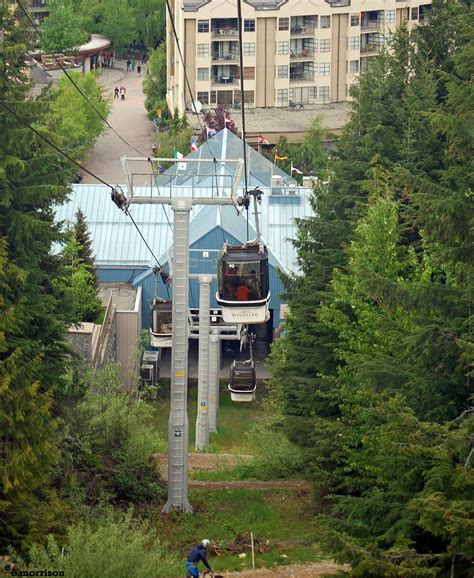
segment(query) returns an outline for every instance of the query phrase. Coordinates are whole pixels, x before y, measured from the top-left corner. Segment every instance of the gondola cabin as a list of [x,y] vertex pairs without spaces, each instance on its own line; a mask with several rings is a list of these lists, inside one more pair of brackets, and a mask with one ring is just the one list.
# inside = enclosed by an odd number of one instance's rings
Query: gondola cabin
[[228,386],[232,401],[241,402],[250,402],[255,400],[256,384],[256,369],[253,360],[241,361],[234,360],[230,369],[230,380]]
[[264,244],[256,243],[251,245],[225,245],[219,257],[218,266],[218,288],[216,299],[221,308],[224,322],[229,323],[259,324],[269,320],[269,310],[268,305],[270,298],[269,286],[268,253]]
[[151,337],[151,344],[153,347],[166,348],[172,347],[172,301],[154,298],[151,306],[152,320],[150,331]]

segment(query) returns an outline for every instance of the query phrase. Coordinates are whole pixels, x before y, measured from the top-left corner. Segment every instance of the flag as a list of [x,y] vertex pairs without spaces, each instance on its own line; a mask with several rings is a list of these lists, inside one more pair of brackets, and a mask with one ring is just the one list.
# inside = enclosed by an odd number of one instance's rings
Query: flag
[[217,133],[217,131],[206,126],[207,136],[208,138],[211,137],[215,136]]
[[259,135],[258,139],[257,140],[257,144],[262,145],[268,145],[270,144],[268,139],[262,135]]
[[194,138],[194,136],[192,136],[191,139],[191,152],[196,152],[198,147],[197,146],[196,142]]
[[295,167],[292,166],[291,168],[291,172],[294,172],[300,175],[303,175],[303,172]]
[[173,158],[177,159],[181,159],[185,156],[174,148],[173,151]]
[[282,160],[288,160],[289,157],[287,156],[280,156],[278,152],[275,152],[275,161]]
[[229,124],[229,126],[233,127],[235,124],[233,120],[226,114],[228,113],[224,113],[224,119],[225,125]]

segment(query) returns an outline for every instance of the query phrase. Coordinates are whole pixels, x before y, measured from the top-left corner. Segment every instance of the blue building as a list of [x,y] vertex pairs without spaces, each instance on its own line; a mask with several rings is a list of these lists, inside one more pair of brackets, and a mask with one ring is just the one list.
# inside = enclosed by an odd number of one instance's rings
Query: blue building
[[[91,236],[99,280],[111,283],[129,283],[142,292],[142,328],[149,328],[151,319],[150,306],[155,294],[153,267],[156,264],[131,221],[110,199],[110,189],[103,185],[89,185],[77,184],[72,186],[73,192],[69,201],[57,209],[57,221],[73,222],[78,208],[85,214]],[[296,252],[291,240],[296,237],[296,220],[312,214],[310,202],[311,189],[297,186],[293,179],[252,148],[247,145],[248,188],[259,186],[263,194],[259,212],[261,236],[269,251],[270,287],[271,297],[270,306],[271,316],[268,334],[279,326],[282,316],[282,284],[279,273],[298,272]],[[224,161],[243,157],[243,142],[228,130],[223,130],[193,153],[160,175],[152,187],[133,188],[134,197],[154,194],[189,196],[231,196],[231,184],[238,164]],[[191,211],[190,234],[190,274],[216,273],[217,256],[225,243],[240,244],[256,237],[252,212],[238,211],[234,206],[194,206]],[[130,211],[140,230],[165,270],[172,254],[172,233],[173,213],[170,207],[165,205],[131,203]],[[194,278],[189,285],[189,303],[191,308],[199,306],[198,282]],[[169,291],[159,279],[157,295],[167,299]],[[212,307],[218,306],[215,300],[216,286],[214,281],[212,291]],[[238,186],[239,192],[245,188],[243,176]],[[199,162],[187,163],[187,159],[198,159]]]

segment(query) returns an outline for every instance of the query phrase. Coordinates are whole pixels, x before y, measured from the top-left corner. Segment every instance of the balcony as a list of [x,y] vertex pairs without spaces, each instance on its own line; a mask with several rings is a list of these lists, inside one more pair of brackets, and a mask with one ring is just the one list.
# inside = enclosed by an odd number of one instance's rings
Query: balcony
[[238,54],[228,53],[214,53],[212,56],[212,62],[217,64],[220,63],[234,62],[238,61],[239,57],[239,55]]
[[314,73],[308,72],[306,73],[290,73],[290,83],[296,83],[313,82],[315,77]]
[[309,36],[314,36],[315,28],[310,26],[306,26],[294,25],[293,27],[292,25],[290,32],[290,36],[298,37]]
[[315,52],[314,49],[313,49],[303,48],[305,49],[297,50],[290,50],[290,58],[292,61],[301,60],[313,60]]
[[345,7],[351,6],[351,0],[325,0],[332,8]]
[[238,38],[238,29],[232,28],[214,28],[216,29],[212,29],[212,37],[214,38],[218,38],[221,40],[229,39],[229,40]]
[[383,21],[381,20],[367,20],[361,22],[361,33],[366,33],[376,31],[380,31],[383,27]]
[[362,46],[361,46],[360,50],[361,56],[364,55],[369,56],[378,54],[381,48],[381,44],[367,44]]
[[227,85],[234,85],[234,86],[239,84],[239,79],[233,76],[230,76],[223,75],[219,76],[213,76],[211,80],[211,84],[214,85],[220,85],[218,86]]

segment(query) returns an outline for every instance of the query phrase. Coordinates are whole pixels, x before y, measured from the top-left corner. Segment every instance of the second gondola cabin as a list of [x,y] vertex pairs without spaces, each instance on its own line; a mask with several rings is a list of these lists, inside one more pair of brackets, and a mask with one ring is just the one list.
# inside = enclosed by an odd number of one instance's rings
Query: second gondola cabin
[[218,261],[218,290],[215,298],[221,308],[224,322],[229,323],[258,324],[267,322],[270,316],[268,305],[270,298],[269,285],[268,252],[265,246],[261,242],[243,245],[231,245],[225,244]]
[[152,320],[150,331],[151,340],[151,344],[153,347],[166,348],[172,347],[172,301],[159,298],[154,298],[151,306]]
[[230,378],[228,386],[232,401],[239,402],[250,402],[255,400],[256,394],[256,369],[253,360],[240,361],[234,360],[230,369]]

